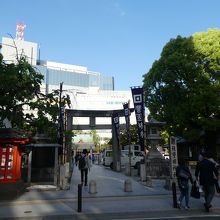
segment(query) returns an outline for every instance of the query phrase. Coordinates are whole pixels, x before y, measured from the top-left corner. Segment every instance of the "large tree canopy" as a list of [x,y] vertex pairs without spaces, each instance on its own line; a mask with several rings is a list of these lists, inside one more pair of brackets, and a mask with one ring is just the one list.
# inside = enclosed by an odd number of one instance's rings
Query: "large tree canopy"
[[166,128],[170,135],[181,136],[191,140],[195,140],[203,134],[215,134],[220,128],[220,55],[220,30],[215,29],[211,29],[204,33],[195,33],[193,36],[185,38],[178,35],[176,39],[172,39],[164,46],[160,59],[154,62],[151,69],[144,76],[145,103],[151,114],[155,119],[168,122]]
[[4,63],[2,55],[0,53],[0,127],[4,127],[4,120],[7,119],[9,120],[13,128],[23,129],[30,132],[35,133],[35,132],[53,134],[52,136],[56,136],[60,107],[70,103],[69,96],[64,95],[60,96],[60,91],[56,90],[51,93],[44,95],[46,94],[41,93],[40,87],[44,76],[40,73],[26,61],[25,56],[18,59],[16,64],[8,64]]
[[31,65],[26,62],[25,58],[19,59],[17,64],[11,63],[13,64],[5,64],[1,58],[0,63],[0,113],[1,123],[6,117],[10,121],[13,127],[18,127],[23,128],[25,121],[31,118],[31,114],[25,114],[23,110],[24,106],[26,105],[31,107],[33,103],[35,103],[40,94],[40,86],[43,76],[35,71]]

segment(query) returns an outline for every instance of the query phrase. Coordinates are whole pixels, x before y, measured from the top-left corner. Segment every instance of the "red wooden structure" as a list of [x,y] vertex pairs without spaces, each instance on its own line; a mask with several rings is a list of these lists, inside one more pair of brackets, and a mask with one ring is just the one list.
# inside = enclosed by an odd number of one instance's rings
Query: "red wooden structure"
[[28,138],[22,137],[15,131],[11,129],[0,129],[0,183],[11,183],[19,181],[21,178],[21,169],[22,149],[22,145],[29,143],[29,139]]

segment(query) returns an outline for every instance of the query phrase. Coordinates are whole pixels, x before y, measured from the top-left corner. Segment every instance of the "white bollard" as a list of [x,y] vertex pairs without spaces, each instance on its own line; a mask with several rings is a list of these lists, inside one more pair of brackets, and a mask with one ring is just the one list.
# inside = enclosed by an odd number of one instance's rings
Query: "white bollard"
[[116,164],[116,171],[119,172],[121,171],[121,164],[118,160]]
[[153,183],[152,185],[152,178],[149,176],[147,176],[146,179],[146,186],[151,187],[152,187]]
[[171,190],[172,188],[171,184],[172,186],[172,179],[171,181],[170,177],[166,177],[165,179],[165,183],[164,188],[168,190]]
[[140,180],[142,181],[146,181],[146,164],[144,163],[145,164],[140,164]]
[[97,183],[93,180],[92,179],[89,183],[89,193],[93,194],[96,193],[97,193],[96,184]]
[[128,176],[132,175],[131,174],[131,168],[129,163],[126,163],[125,166],[125,174]]
[[132,192],[132,185],[131,180],[127,179],[129,180],[125,180],[124,185],[124,191],[127,192]]

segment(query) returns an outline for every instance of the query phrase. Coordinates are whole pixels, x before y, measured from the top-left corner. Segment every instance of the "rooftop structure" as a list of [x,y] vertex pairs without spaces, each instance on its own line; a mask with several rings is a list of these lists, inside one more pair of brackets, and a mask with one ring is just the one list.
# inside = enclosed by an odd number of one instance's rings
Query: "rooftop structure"
[[22,56],[24,56],[26,57],[28,62],[32,65],[36,65],[37,63],[37,50],[38,46],[37,43],[30,42],[18,39],[9,38],[7,37],[3,37],[2,40],[2,47],[1,52],[4,58],[4,61],[7,63],[16,63],[18,59]]

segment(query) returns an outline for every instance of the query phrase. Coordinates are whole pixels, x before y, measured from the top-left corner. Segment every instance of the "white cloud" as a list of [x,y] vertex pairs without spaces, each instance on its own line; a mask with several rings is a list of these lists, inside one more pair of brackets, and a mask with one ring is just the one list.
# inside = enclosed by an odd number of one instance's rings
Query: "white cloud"
[[118,2],[115,2],[114,5],[114,7],[117,13],[120,13],[118,14],[122,17],[126,15],[126,12],[123,10]]

